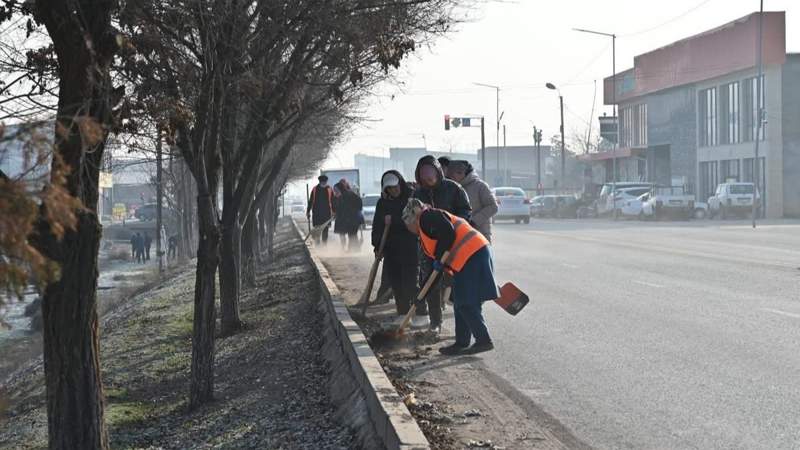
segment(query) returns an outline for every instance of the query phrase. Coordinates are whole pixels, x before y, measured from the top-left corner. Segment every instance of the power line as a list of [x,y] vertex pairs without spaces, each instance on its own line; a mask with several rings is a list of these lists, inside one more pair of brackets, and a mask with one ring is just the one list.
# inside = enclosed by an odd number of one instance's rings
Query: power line
[[636,36],[648,33],[658,29],[675,22],[683,18],[702,7],[714,0],[705,0],[700,3],[679,15],[659,24],[649,28],[626,34],[618,36],[623,38]]

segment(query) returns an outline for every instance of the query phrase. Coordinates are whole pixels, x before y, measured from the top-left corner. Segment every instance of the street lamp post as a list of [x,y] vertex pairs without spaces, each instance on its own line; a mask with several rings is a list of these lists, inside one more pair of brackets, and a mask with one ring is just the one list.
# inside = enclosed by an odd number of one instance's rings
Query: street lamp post
[[619,118],[617,114],[616,94],[617,90],[616,61],[616,34],[583,29],[574,28],[573,30],[579,32],[593,34],[612,38],[612,101],[613,115],[615,119],[616,136],[612,150],[613,151],[612,158],[613,169],[612,182],[612,188],[611,193],[614,205],[613,209],[616,210],[616,193],[615,193],[617,174],[617,163],[616,158],[620,135],[619,132]]
[[[757,207],[757,196],[759,188],[759,179],[760,175],[759,164],[759,144],[761,137],[763,122],[763,112],[762,108],[763,88],[762,78],[763,74],[763,59],[762,55],[763,35],[763,0],[760,1],[759,25],[759,30],[757,56],[757,60],[758,72],[756,84],[757,93],[756,97],[757,107],[757,116],[755,121],[756,125],[755,150],[753,168],[753,175],[754,189],[751,216],[752,214],[752,227],[756,229],[756,216],[759,210]],[[764,187],[765,192],[767,187]]]
[[[495,85],[474,82],[473,84],[477,86],[485,87],[495,89],[496,93],[496,145],[495,147],[497,152],[497,172],[499,176],[499,145],[500,127],[500,123],[502,116],[500,112],[499,105],[499,99],[500,87]],[[482,175],[486,178],[486,173]]]
[[563,97],[558,88],[554,84],[550,83],[546,83],[547,88],[558,92],[560,104],[560,115],[561,123],[560,127],[561,141],[561,182],[561,189],[565,184],[566,177],[565,170],[565,141],[564,118],[564,112]]

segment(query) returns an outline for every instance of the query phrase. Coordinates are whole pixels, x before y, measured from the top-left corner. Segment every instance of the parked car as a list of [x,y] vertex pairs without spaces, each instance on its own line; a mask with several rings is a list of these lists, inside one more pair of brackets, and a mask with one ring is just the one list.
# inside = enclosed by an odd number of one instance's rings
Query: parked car
[[530,209],[531,216],[540,218],[545,217],[552,217],[555,210],[555,196],[551,195],[540,195],[542,196],[537,196],[532,199]]
[[[747,215],[752,212],[754,193],[754,183],[738,182],[736,183],[723,183],[718,185],[714,195],[708,199],[709,215],[713,218],[718,216],[725,219],[732,215]],[[760,207],[760,196],[757,192],[755,195],[756,207]]]
[[651,211],[645,211],[645,205],[651,193],[647,192],[638,197],[626,200],[619,205],[619,212],[618,217],[635,218],[644,219],[652,215]]
[[492,222],[499,220],[514,220],[516,224],[522,222],[530,224],[530,220],[531,208],[530,210],[531,201],[527,199],[525,193],[521,188],[513,187],[499,187],[491,189],[497,200],[498,206],[498,213],[492,218]]
[[535,197],[531,201],[531,216],[538,217],[567,218],[577,218],[579,205],[576,197],[571,195],[544,195]]
[[306,205],[301,202],[293,202],[290,206],[290,214],[293,216],[297,217],[301,217],[305,216],[306,209]]
[[653,183],[641,182],[617,182],[615,183],[605,183],[602,187],[596,203],[597,215],[603,215],[612,214],[617,209],[621,207],[619,203],[615,205],[613,197],[611,195],[612,189],[616,191],[635,188],[642,189],[641,193],[632,197],[637,197],[643,193],[650,190],[653,186]]
[[643,194],[651,192],[652,184],[648,184],[647,186],[632,187],[618,188],[612,200],[609,196],[607,207],[609,208],[614,207],[615,209],[611,212],[617,217],[623,216],[622,208],[627,202],[635,200],[642,196]]
[[151,221],[156,219],[156,215],[157,203],[149,203],[141,206],[136,209],[134,213],[134,217],[141,221]]
[[643,215],[656,217],[656,220],[669,215],[682,217],[687,219],[694,217],[695,201],[694,195],[686,193],[684,187],[663,187],[659,186],[652,189],[643,204]]
[[365,223],[365,225],[372,225],[375,213],[376,205],[380,198],[380,194],[369,194],[362,197],[364,198],[362,200],[363,205],[362,209]]

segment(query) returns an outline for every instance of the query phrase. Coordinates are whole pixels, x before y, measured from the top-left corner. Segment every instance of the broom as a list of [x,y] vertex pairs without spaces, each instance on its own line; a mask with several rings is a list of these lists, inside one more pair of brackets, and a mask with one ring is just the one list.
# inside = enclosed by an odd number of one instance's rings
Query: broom
[[363,303],[360,315],[365,316],[369,303],[369,301],[379,265],[382,258],[385,245],[389,234],[390,226],[385,225],[377,252],[370,271],[366,288],[359,302]]

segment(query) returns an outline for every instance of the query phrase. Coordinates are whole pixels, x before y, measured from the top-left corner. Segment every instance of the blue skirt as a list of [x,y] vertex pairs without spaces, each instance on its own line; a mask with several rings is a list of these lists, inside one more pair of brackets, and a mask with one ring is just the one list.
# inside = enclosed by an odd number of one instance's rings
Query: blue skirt
[[483,248],[471,256],[460,272],[456,273],[453,280],[453,288],[454,302],[479,304],[485,301],[497,299],[501,296],[495,278],[494,274],[492,254],[489,246],[484,246]]

